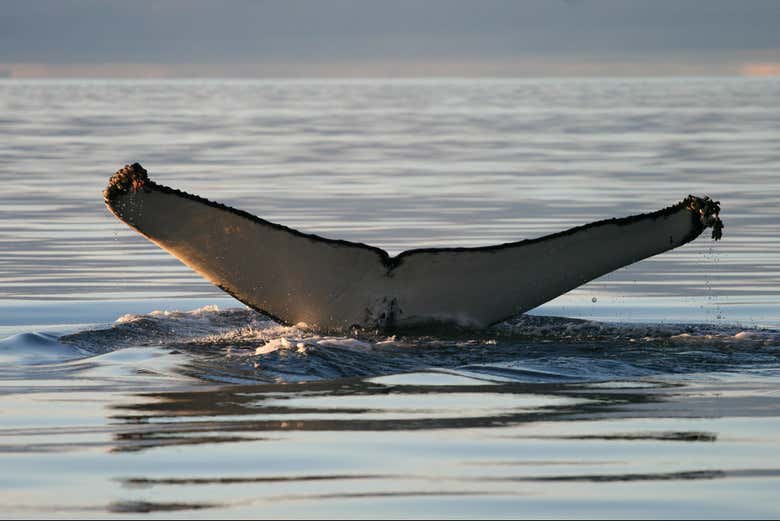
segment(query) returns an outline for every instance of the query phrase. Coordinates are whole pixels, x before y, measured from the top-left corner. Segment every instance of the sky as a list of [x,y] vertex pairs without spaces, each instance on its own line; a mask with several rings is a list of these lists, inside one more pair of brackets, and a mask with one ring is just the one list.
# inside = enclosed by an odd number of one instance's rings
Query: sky
[[243,0],[0,0],[0,76],[25,77],[338,77],[688,75],[780,75],[780,0]]

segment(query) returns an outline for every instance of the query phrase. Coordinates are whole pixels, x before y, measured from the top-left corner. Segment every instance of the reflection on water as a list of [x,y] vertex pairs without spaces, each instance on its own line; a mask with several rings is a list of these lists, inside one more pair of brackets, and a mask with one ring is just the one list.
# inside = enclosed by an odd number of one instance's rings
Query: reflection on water
[[742,377],[738,380],[650,381],[609,386],[585,383],[563,384],[470,381],[461,374],[448,384],[432,372],[429,386],[424,372],[416,373],[417,384],[353,379],[286,385],[195,386],[166,378],[169,390],[143,391],[152,376],[139,374],[133,391],[85,391],[90,385],[124,379],[126,387],[134,379],[126,376],[90,376],[88,372],[66,388],[6,393],[0,399],[6,427],[0,429],[0,457],[3,461],[2,496],[6,513],[159,513],[187,510],[189,515],[206,508],[212,516],[320,516],[325,508],[330,516],[405,517],[412,515],[458,517],[465,506],[473,514],[516,517],[549,514],[592,517],[630,515],[653,498],[664,498],[667,507],[653,507],[653,514],[673,511],[684,517],[772,516],[777,514],[775,495],[780,466],[775,458],[780,419],[776,386],[759,378]]

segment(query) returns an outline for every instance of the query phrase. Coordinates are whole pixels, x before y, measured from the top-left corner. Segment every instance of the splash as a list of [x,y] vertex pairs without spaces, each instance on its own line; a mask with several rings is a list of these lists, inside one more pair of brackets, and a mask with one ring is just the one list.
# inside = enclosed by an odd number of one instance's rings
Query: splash
[[773,371],[780,363],[780,331],[766,329],[746,329],[733,326],[685,324],[614,324],[567,318],[524,315],[485,331],[475,332],[458,331],[434,336],[388,336],[362,330],[348,336],[323,335],[303,324],[282,326],[259,313],[246,309],[219,309],[214,305],[191,311],[160,311],[139,315],[124,315],[108,328],[84,331],[60,337],[56,343],[76,348],[83,353],[100,354],[128,348],[162,348],[187,355],[187,375],[210,381],[295,382],[394,375],[424,370],[469,376],[485,380],[542,382],[605,381],[686,373],[740,371],[758,367]]

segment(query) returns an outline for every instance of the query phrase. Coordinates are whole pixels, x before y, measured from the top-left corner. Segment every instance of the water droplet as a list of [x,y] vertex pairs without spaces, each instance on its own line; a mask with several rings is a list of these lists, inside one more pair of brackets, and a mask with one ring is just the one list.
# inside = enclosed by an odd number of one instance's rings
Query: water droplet
[[593,302],[591,303],[596,303],[598,299],[596,298],[598,297],[592,297],[591,301]]

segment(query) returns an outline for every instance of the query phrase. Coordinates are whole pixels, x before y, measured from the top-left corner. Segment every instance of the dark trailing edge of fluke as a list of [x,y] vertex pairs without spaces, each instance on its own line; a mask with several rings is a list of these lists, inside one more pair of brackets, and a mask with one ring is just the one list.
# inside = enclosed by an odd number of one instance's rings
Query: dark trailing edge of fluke
[[419,248],[404,251],[392,258],[385,250],[367,244],[327,238],[314,234],[305,233],[261,218],[253,214],[180,190],[156,183],[149,178],[147,171],[137,162],[125,166],[113,175],[103,193],[105,202],[110,205],[110,201],[118,195],[145,188],[154,188],[163,192],[174,194],[221,209],[226,210],[251,220],[283,230],[308,239],[331,243],[363,247],[380,255],[382,261],[390,270],[401,263],[404,257],[417,253],[454,251],[486,251],[497,250],[522,244],[529,244],[575,233],[582,230],[607,223],[612,223],[620,225],[627,224],[649,217],[658,217],[670,214],[681,208],[687,208],[699,217],[701,228],[693,239],[706,227],[712,227],[712,239],[717,241],[721,239],[724,226],[720,217],[720,201],[714,201],[707,196],[701,197],[690,195],[678,203],[657,211],[620,218],[613,218],[596,221],[542,237],[487,246],[471,247]]

